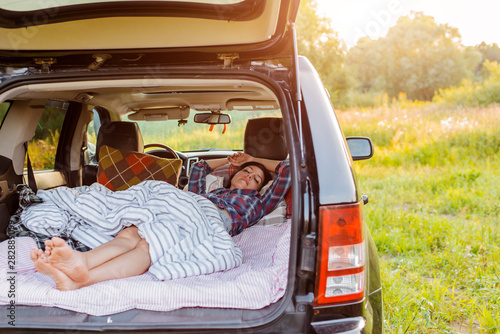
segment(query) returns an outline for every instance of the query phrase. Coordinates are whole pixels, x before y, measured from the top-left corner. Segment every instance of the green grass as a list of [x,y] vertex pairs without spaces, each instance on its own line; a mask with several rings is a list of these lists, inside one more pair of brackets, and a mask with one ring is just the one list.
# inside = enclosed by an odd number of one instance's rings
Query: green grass
[[417,107],[403,108],[382,108],[367,110],[352,110],[339,113],[339,119],[346,135],[364,135],[372,137],[375,147],[375,155],[371,160],[356,162],[356,168],[362,190],[371,198],[364,211],[380,255],[384,297],[385,327],[386,333],[500,333],[500,327],[500,157],[500,106],[481,108],[442,109],[432,104],[423,104]]

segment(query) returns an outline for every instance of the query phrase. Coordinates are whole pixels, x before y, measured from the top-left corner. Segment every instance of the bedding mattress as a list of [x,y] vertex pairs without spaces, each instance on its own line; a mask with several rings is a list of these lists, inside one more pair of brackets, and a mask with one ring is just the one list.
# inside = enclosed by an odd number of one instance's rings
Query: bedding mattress
[[20,237],[0,243],[0,304],[7,305],[13,302],[17,305],[26,305],[56,307],[97,316],[109,315],[133,309],[160,311],[168,311],[188,307],[259,309],[276,302],[284,295],[288,278],[290,238],[290,218],[284,224],[277,226],[253,226],[232,238],[243,253],[242,265],[229,270],[208,274],[168,280],[159,280],[149,273],[133,277],[103,282],[73,291],[58,291],[54,283],[49,277],[37,272],[29,255],[31,249],[36,247],[34,240],[29,237]]

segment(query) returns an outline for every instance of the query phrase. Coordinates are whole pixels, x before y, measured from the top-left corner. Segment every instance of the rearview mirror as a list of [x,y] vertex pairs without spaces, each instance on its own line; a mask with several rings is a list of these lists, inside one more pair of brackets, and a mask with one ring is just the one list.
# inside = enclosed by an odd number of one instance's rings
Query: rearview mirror
[[196,113],[194,117],[194,122],[196,123],[213,124],[229,124],[231,123],[231,119],[230,115],[226,114],[218,113]]
[[372,157],[374,152],[372,143],[369,137],[347,137],[346,139],[353,161],[359,160],[363,160],[368,159]]

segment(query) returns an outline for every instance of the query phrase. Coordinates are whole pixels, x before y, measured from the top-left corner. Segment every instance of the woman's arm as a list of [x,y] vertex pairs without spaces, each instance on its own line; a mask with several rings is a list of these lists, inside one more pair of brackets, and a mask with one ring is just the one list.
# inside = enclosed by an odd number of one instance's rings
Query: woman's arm
[[212,170],[216,168],[224,165],[230,162],[229,157],[227,158],[223,158],[206,160],[206,162],[210,167]]
[[261,158],[257,158],[245,153],[239,152],[232,155],[227,158],[227,161],[233,165],[238,167],[244,163],[252,161],[260,163],[268,170],[272,172],[276,172],[276,168],[281,162],[282,161]]
[[229,163],[229,158],[217,158],[219,159],[201,160],[194,164],[189,175],[188,190],[197,194],[206,194],[206,176],[218,167],[222,166]]
[[289,161],[285,160],[280,163],[275,171],[278,175],[271,185],[261,197],[263,206],[262,217],[266,215],[272,211],[285,196],[291,186],[291,175],[290,170]]
[[190,172],[189,177],[188,186],[188,190],[197,194],[206,194],[206,175],[212,171],[210,167],[205,160],[201,160],[193,165]]

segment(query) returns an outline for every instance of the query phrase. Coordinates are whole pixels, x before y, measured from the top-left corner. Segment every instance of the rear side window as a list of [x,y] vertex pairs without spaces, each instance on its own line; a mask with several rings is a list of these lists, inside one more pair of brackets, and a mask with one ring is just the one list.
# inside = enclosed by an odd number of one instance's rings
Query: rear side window
[[69,103],[58,101],[48,101],[45,106],[45,109],[36,128],[35,133],[28,146],[28,151],[32,166],[34,170],[54,169],[55,164],[55,160],[59,139]]
[[87,145],[89,156],[89,163],[95,165],[98,163],[96,159],[96,145],[98,132],[101,125],[101,118],[97,110],[93,108],[93,119],[89,124],[87,130]]
[[1,126],[2,125],[8,110],[10,107],[10,102],[2,102],[4,103],[0,103],[0,128]]

